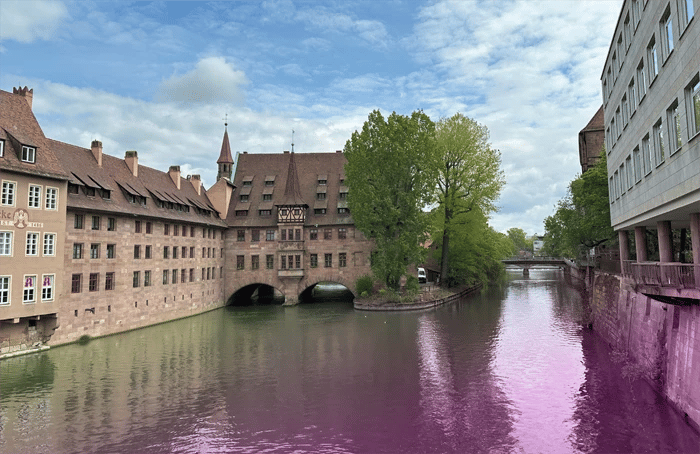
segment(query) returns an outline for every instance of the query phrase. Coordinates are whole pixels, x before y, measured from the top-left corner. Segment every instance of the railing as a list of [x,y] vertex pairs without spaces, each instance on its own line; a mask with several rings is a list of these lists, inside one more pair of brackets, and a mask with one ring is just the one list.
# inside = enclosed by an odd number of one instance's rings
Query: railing
[[622,274],[632,278],[638,283],[648,285],[682,288],[697,288],[700,283],[700,265],[676,263],[644,262],[639,263],[632,261],[622,261]]

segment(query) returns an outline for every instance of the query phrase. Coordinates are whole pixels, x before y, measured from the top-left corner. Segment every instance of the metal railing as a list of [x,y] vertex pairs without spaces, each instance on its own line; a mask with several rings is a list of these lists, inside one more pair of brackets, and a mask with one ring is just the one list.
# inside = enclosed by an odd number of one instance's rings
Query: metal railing
[[645,262],[638,263],[633,261],[622,261],[622,274],[633,279],[638,283],[648,285],[652,285],[665,287],[688,288],[698,288],[700,283],[700,265],[694,264],[673,263]]

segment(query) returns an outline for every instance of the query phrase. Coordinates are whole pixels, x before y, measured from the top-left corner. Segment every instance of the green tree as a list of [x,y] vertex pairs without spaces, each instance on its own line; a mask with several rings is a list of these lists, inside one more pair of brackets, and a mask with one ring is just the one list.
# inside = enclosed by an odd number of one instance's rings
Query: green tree
[[513,227],[515,228],[508,229],[507,234],[513,243],[513,254],[516,255],[521,251],[526,251],[533,252],[533,237],[528,238],[526,232],[522,229]]
[[453,117],[441,119],[436,126],[435,146],[431,155],[429,164],[436,176],[436,182],[433,202],[438,204],[443,218],[442,242],[440,263],[443,282],[449,284],[445,277],[450,276],[450,243],[452,236],[456,234],[454,221],[461,215],[476,211],[487,217],[492,212],[496,210],[495,202],[505,182],[504,174],[500,168],[501,161],[500,152],[492,148],[487,127],[457,112]]
[[606,153],[603,151],[596,165],[575,179],[570,183],[567,195],[558,202],[555,213],[545,219],[545,249],[548,254],[573,258],[577,258],[581,246],[591,248],[615,238],[614,231],[611,226],[607,174]]
[[427,215],[421,210],[428,202],[434,181],[430,169],[425,165],[432,148],[435,126],[427,115],[420,111],[414,112],[410,117],[392,113],[386,120],[377,109],[371,113],[364,124],[361,132],[355,131],[345,145],[344,152],[347,159],[346,169],[346,181],[350,189],[348,203],[355,225],[366,237],[375,240],[375,250],[372,257],[372,269],[376,276],[390,288],[397,289],[409,263],[421,263],[426,250],[420,245],[425,241],[428,228]]

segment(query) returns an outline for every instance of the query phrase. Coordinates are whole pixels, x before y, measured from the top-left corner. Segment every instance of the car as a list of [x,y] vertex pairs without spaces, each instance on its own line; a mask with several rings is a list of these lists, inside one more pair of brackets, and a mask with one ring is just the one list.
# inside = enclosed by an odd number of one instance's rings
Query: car
[[426,283],[427,281],[427,277],[425,269],[421,267],[418,267],[417,270],[418,278],[418,282],[421,283]]

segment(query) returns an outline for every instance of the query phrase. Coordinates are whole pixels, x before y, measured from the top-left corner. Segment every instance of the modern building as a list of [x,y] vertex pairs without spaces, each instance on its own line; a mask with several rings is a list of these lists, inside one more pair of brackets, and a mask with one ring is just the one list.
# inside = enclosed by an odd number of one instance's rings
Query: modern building
[[167,173],[140,164],[137,151],[127,151],[122,159],[103,153],[102,143],[94,140],[88,149],[46,138],[32,112],[33,90],[0,91],[0,162],[2,191],[0,227],[0,355],[48,344],[72,342],[84,335],[98,336],[116,333],[200,313],[249,296],[254,292],[283,294],[287,304],[295,304],[319,282],[339,283],[354,291],[355,279],[370,272],[371,243],[355,229],[347,204],[348,189],[344,180],[345,156],[341,153],[316,153],[238,154],[236,173],[232,180],[234,165],[227,129],[221,146],[216,183],[206,191],[199,175],[181,175],[180,166],[171,166]]
[[582,169],[582,173],[595,166],[599,159],[604,147],[605,138],[604,129],[603,107],[601,106],[588,123],[579,133],[578,139],[579,145],[579,152],[580,164]]
[[[626,0],[623,4],[601,77],[602,85],[611,215],[612,225],[619,235],[623,272],[650,286],[647,292],[688,297],[700,287],[700,23],[700,0],[670,0],[664,1]],[[634,261],[630,261],[630,234],[634,235]],[[656,241],[648,241],[648,235],[656,231]]]

